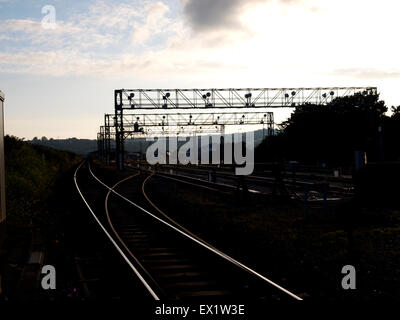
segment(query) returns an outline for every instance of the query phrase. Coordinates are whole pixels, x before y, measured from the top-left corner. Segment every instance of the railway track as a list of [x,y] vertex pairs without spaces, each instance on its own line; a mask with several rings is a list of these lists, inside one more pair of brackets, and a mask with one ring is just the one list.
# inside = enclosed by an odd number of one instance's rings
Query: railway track
[[[302,300],[298,296],[210,245],[170,218],[159,208],[154,205],[145,192],[145,185],[152,175],[147,173],[143,174],[135,173],[118,181],[109,186],[96,176],[88,164],[80,164],[75,173],[74,178],[77,189],[93,217],[106,236],[142,283],[152,298],[156,300],[163,299],[191,300],[203,297],[210,297],[214,299],[241,298],[257,301]],[[85,197],[85,190],[78,185],[81,177],[87,180],[86,188],[100,188],[106,192],[103,200],[103,209],[98,199]]]
[[[311,208],[322,209],[327,205],[323,202],[329,203],[334,206],[347,202],[352,199],[354,195],[351,187],[337,187],[327,186],[325,193],[324,191],[325,185],[302,181],[298,181],[294,182],[289,179],[284,179],[281,184],[276,184],[275,179],[271,177],[261,177],[245,176],[246,188],[250,193],[261,195],[270,195],[277,190],[282,194],[291,198],[298,205],[304,206],[305,193],[307,192],[307,206]],[[206,191],[217,192],[224,194],[234,194],[243,191],[243,187],[239,183],[238,177],[231,174],[225,175],[228,177],[219,178],[219,182],[207,181],[204,170],[200,169],[177,169],[163,170],[159,168],[154,172],[149,166],[140,166],[140,169],[148,172],[152,172],[159,177],[175,182],[197,187]],[[261,186],[266,190],[254,190],[256,185]],[[224,174],[219,174],[219,177],[224,176]]]
[[[210,170],[206,170],[199,168],[186,168],[164,165],[157,168],[157,173],[162,173],[170,176],[174,175],[181,178],[193,178],[199,183],[201,181],[216,185],[228,187],[235,187],[238,182],[238,176],[230,172],[231,173],[217,171],[214,175],[216,178],[217,182],[210,182],[209,179]],[[312,189],[328,182],[321,180],[317,181],[308,179],[303,179],[299,177],[294,178],[286,175],[282,179],[282,183],[288,188],[292,190],[304,190],[304,188]],[[275,178],[269,175],[258,176],[250,175],[245,177],[246,183],[256,189],[259,187],[272,187],[275,183]],[[329,182],[329,189],[331,193],[338,194],[342,196],[351,196],[354,194],[353,185],[348,181],[345,183],[333,183]],[[139,167],[143,170],[150,170],[150,165],[142,165]],[[258,193],[263,193],[262,191],[258,191]],[[135,167],[131,166],[129,167],[133,168]]]

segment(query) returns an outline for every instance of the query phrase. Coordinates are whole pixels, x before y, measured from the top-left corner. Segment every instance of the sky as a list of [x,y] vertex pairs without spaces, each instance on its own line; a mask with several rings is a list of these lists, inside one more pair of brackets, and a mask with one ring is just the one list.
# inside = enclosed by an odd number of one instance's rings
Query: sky
[[28,139],[43,136],[57,138],[95,138],[105,113],[113,113],[113,90],[120,88],[203,88],[376,86],[387,106],[400,105],[400,92],[397,87],[400,77],[400,68],[398,32],[398,2],[391,0],[169,0],[162,1],[113,0],[0,0],[0,89],[6,95],[5,114],[5,133]]

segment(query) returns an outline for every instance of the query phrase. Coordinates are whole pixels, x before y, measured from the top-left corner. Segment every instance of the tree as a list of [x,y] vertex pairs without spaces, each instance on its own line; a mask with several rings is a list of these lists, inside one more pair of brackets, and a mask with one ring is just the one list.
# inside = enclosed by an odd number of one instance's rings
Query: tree
[[366,151],[369,159],[374,160],[378,158],[378,128],[386,118],[385,113],[387,109],[384,102],[379,100],[379,95],[366,93],[358,93],[352,96],[338,97],[327,105],[320,105],[306,104],[297,106],[289,119],[282,124],[282,132],[279,136],[270,138],[261,145],[257,155],[265,160],[271,160],[271,156],[301,161],[311,163],[323,162],[334,165],[352,165],[354,150],[361,150]]
[[392,116],[390,117],[395,118],[400,117],[400,106],[394,107],[396,106],[392,106],[391,108]]

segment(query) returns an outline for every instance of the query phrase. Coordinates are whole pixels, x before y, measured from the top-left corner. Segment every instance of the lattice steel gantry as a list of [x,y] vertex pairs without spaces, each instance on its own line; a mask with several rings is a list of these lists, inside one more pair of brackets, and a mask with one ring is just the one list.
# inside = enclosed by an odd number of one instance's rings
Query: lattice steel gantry
[[266,110],[272,108],[292,108],[306,103],[324,105],[336,98],[352,95],[356,93],[377,94],[377,87],[322,87],[320,88],[266,88],[212,89],[123,89],[115,90],[114,95],[115,112],[112,125],[110,121],[111,115],[106,114],[104,126],[98,137],[99,141],[99,148],[102,148],[101,155],[109,164],[111,135],[115,134],[117,167],[122,169],[124,164],[124,141],[127,137],[154,132],[165,134],[175,133],[185,129],[197,130],[200,128],[204,131],[221,128],[227,125],[250,124],[267,124],[269,134],[273,133],[273,113]]
[[115,90],[115,108],[124,109],[204,109],[227,108],[256,108],[293,107],[297,104],[303,104],[307,103],[318,104],[325,104],[336,98],[350,95],[360,92],[373,94],[377,92],[377,87],[333,87],[329,88],[266,88],[214,89],[125,89]]

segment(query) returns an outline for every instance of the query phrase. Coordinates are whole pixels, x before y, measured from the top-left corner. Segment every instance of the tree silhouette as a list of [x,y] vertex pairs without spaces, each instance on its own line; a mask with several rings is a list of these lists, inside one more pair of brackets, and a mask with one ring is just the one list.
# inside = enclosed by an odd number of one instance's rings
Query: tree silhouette
[[306,104],[297,106],[289,119],[282,124],[282,131],[278,136],[267,138],[259,147],[256,152],[257,161],[282,159],[291,160],[299,160],[306,163],[326,163],[330,165],[352,165],[355,150],[366,151],[369,159],[373,161],[378,159],[379,154],[378,141],[378,128],[386,119],[385,113],[387,109],[384,102],[379,100],[379,95],[367,93],[358,93],[352,96],[340,97],[325,105]]

